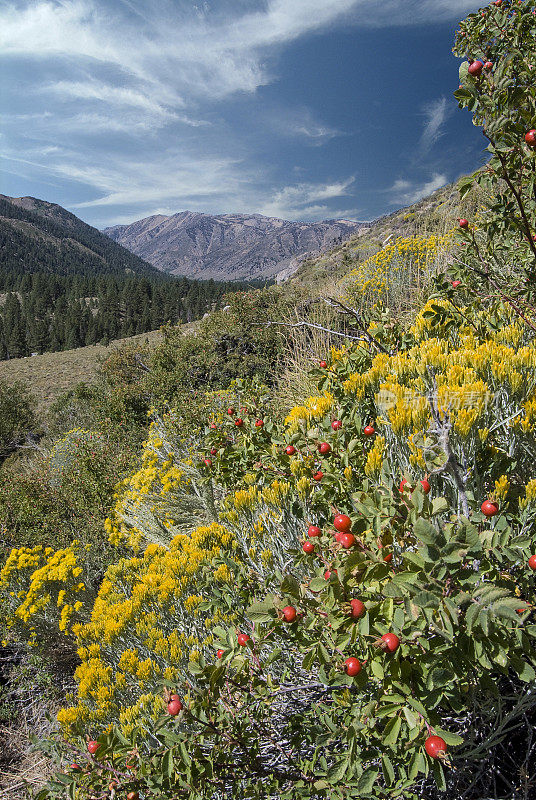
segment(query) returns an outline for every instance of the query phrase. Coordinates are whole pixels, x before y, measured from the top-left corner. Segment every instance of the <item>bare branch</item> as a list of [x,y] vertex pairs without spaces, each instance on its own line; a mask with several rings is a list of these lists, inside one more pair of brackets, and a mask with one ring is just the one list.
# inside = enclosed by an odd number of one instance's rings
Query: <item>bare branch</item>
[[305,321],[300,321],[296,323],[288,323],[272,321],[268,321],[263,323],[255,323],[264,327],[275,326],[280,326],[293,328],[308,327],[320,330],[331,335],[337,336],[355,341],[368,342],[368,339],[364,337],[359,337],[327,328],[319,324]]

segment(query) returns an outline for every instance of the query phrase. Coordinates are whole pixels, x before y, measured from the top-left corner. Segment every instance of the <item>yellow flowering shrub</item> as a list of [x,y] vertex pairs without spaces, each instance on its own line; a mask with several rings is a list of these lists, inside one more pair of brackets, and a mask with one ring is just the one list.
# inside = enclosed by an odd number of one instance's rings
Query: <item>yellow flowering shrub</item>
[[405,308],[409,309],[415,306],[429,287],[431,275],[439,269],[445,260],[445,255],[452,243],[453,230],[442,236],[438,235],[403,237],[388,242],[377,252],[362,262],[345,276],[342,284],[347,298],[358,305],[359,309],[368,311],[385,307],[397,308],[398,316]]
[[137,552],[148,540],[165,545],[175,534],[190,530],[203,523],[215,520],[213,499],[210,495],[210,487],[202,486],[200,471],[196,466],[197,460],[195,443],[185,441],[184,438],[173,440],[166,434],[166,427],[173,424],[173,418],[161,419],[153,412],[153,419],[150,424],[147,439],[143,444],[140,468],[118,485],[115,496],[116,502],[113,510],[104,523],[111,543],[117,545],[124,543]]
[[[89,622],[74,627],[80,662],[75,675],[78,685],[76,703],[60,712],[58,718],[67,731],[74,731],[87,724],[100,726],[118,718],[124,730],[129,735],[147,712],[153,721],[163,710],[161,682],[177,686],[183,681],[193,650],[210,644],[212,627],[223,619],[232,620],[232,613],[209,617],[199,609],[204,599],[197,589],[202,585],[201,572],[217,557],[233,549],[234,541],[232,534],[222,525],[215,523],[195,529],[190,535],[180,534],[172,538],[168,546],[149,544],[143,553],[136,557],[123,559],[108,569],[95,601]],[[229,566],[223,563],[209,571],[215,581],[230,580]]]
[[84,572],[87,549],[75,541],[69,547],[56,551],[49,547],[21,548],[13,549],[0,572],[0,604],[8,629],[24,628],[29,634],[30,643],[38,642],[50,636],[51,632],[57,631],[66,636],[70,634],[73,627],[83,619],[95,597],[84,581]]

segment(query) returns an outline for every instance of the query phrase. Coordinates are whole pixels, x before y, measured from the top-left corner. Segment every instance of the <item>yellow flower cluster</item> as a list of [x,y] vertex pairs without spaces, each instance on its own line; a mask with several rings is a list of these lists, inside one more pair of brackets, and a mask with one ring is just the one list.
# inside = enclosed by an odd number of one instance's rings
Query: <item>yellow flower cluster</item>
[[[303,406],[294,407],[290,412],[285,420],[285,424],[292,430],[296,430],[300,425],[300,423],[309,423],[321,420],[333,407],[334,399],[330,392],[323,395],[308,398]],[[342,351],[338,351],[340,355],[342,358]]]
[[136,551],[139,547],[146,534],[145,526],[136,524],[141,515],[139,511],[147,511],[147,506],[158,521],[164,521],[165,527],[173,527],[173,520],[169,518],[169,495],[174,493],[178,488],[186,488],[190,481],[183,469],[175,465],[174,453],[165,446],[163,434],[154,420],[149,427],[149,435],[147,441],[143,443],[141,465],[139,470],[121,482],[116,489],[116,502],[113,513],[105,522],[105,529],[112,544],[118,545],[124,541]]
[[[432,406],[436,408],[441,418],[450,420],[455,433],[464,438],[481,430],[481,434],[491,424],[495,403],[506,394],[512,403],[523,400],[523,392],[536,384],[536,345],[518,346],[519,339],[516,328],[509,326],[513,341],[505,344],[505,331],[480,342],[470,331],[461,336],[457,334],[457,342],[439,338],[429,338],[407,351],[391,356],[380,354],[374,358],[370,369],[361,374],[353,373],[344,383],[345,392],[359,400],[372,391],[384,424],[388,424],[393,434],[410,436],[428,428],[432,419]],[[509,422],[511,426],[520,425],[526,430],[533,429],[536,418],[536,392],[532,393]]]
[[532,479],[526,484],[525,489],[525,497],[520,499],[520,508],[524,510],[531,506],[535,503],[536,499],[536,479]]
[[384,246],[376,253],[361,263],[344,278],[344,288],[351,299],[359,299],[361,304],[371,308],[381,305],[403,287],[410,286],[418,291],[427,280],[452,239],[453,230],[442,236],[435,235],[426,236],[400,237]]
[[72,624],[78,621],[86,598],[86,587],[81,578],[83,568],[79,562],[80,549],[79,543],[75,541],[68,547],[55,552],[50,548],[41,547],[12,549],[0,574],[0,593],[6,606],[6,616],[8,628],[21,623],[34,632],[33,640],[39,627],[44,623],[54,625],[67,636],[71,631]]
[[385,439],[381,436],[377,436],[373,446],[367,456],[364,470],[366,475],[370,477],[376,477],[380,473],[384,459],[385,443]]
[[[148,545],[142,556],[122,560],[108,569],[94,604],[90,622],[75,626],[80,664],[76,671],[78,686],[78,704],[60,712],[58,719],[69,731],[89,721],[105,722],[120,714],[125,733],[131,733],[138,717],[149,709],[153,716],[161,713],[162,705],[158,683],[163,680],[178,684],[183,681],[190,651],[195,647],[200,648],[210,641],[210,628],[224,616],[208,617],[198,610],[203,598],[199,591],[200,572],[233,544],[232,535],[221,524],[199,527],[189,535],[179,535],[173,538],[168,548],[154,544]],[[213,579],[223,581],[231,578],[229,569],[220,567],[213,572]]]

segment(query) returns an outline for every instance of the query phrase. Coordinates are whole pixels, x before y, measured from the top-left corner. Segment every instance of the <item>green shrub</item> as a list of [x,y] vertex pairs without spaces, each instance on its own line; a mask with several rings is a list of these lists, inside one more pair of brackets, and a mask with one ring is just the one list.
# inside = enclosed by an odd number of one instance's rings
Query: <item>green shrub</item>
[[22,443],[28,434],[36,432],[37,423],[35,415],[35,402],[27,388],[21,383],[8,384],[4,381],[0,381],[0,459],[4,458],[18,446]]

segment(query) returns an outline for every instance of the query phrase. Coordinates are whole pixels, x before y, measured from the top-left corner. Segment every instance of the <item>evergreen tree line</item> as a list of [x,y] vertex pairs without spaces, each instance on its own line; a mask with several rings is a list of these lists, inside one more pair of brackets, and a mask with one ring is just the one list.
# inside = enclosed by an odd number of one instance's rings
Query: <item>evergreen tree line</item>
[[226,293],[250,289],[252,285],[233,282],[198,281],[185,278],[175,278],[160,274],[149,277],[137,275],[60,275],[48,273],[18,274],[0,270],[0,360],[22,357],[35,353],[72,349],[98,343],[107,344],[110,340],[127,337],[153,330],[168,322],[176,324],[199,319],[207,312],[219,307]]

